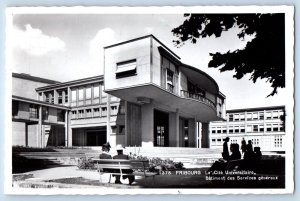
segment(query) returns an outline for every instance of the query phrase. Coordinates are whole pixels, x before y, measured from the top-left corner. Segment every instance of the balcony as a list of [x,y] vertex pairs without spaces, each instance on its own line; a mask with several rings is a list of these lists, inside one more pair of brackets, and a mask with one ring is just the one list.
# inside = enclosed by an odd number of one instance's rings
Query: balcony
[[210,100],[201,96],[201,95],[189,92],[190,91],[181,90],[180,95],[181,97],[194,99],[205,103],[209,105],[214,108],[216,108],[216,105]]

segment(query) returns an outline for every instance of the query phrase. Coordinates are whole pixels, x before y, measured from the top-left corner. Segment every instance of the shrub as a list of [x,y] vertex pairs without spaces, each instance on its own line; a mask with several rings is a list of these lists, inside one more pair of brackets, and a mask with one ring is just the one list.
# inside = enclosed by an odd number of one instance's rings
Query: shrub
[[94,163],[89,159],[84,158],[80,158],[78,162],[77,167],[80,169],[84,169],[95,170],[96,168]]

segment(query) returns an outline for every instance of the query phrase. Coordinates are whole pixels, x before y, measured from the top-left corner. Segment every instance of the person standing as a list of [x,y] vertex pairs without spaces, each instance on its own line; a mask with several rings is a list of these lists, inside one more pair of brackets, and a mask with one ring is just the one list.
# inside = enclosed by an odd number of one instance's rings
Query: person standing
[[228,137],[227,136],[224,140],[223,146],[223,150],[222,155],[223,159],[227,161],[229,159],[229,155],[228,144],[230,138]]

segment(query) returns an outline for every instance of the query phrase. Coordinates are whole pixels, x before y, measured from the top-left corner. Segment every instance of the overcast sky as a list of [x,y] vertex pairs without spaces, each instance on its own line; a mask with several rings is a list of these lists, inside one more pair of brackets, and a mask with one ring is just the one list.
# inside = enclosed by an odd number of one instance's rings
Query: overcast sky
[[12,72],[23,73],[59,81],[66,81],[94,76],[103,74],[103,47],[118,42],[123,41],[150,34],[154,35],[177,54],[181,57],[182,62],[191,65],[204,71],[214,78],[218,84],[221,92],[226,95],[227,109],[267,106],[284,105],[284,98],[287,90],[279,89],[279,95],[267,98],[265,97],[273,91],[269,84],[263,80],[259,80],[254,84],[249,79],[250,75],[245,77],[240,80],[235,79],[232,72],[226,72],[220,73],[218,69],[208,68],[208,63],[211,58],[208,53],[223,52],[244,48],[246,43],[252,37],[248,37],[242,42],[236,35],[239,29],[235,28],[226,32],[219,38],[210,38],[202,39],[196,44],[191,44],[187,43],[180,48],[174,47],[172,40],[176,39],[171,30],[181,24],[184,19],[183,15],[168,14],[164,15],[137,15],[121,14],[123,15],[80,14],[38,14],[19,14],[13,16],[13,31],[10,35],[13,39],[13,62],[11,67]]

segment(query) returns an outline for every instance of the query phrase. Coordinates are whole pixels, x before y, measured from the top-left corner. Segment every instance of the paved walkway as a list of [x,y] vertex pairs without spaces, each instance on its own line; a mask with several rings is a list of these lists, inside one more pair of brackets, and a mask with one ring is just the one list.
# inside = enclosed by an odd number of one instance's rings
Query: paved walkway
[[[111,180],[111,184],[107,185],[109,178],[109,174],[105,174],[101,175],[102,183],[106,185],[99,186],[99,188],[103,187],[132,188],[183,188],[204,187],[208,185],[208,183],[205,179],[205,172],[202,170],[190,170],[188,169],[184,171],[171,172],[167,172],[163,175],[157,175],[154,179],[150,178],[147,178],[145,183],[145,178],[141,177],[136,177],[136,181],[131,185],[128,184],[128,179],[120,181],[124,184],[120,185],[114,184],[114,176]],[[99,181],[99,175],[97,171],[80,170],[75,166],[66,166],[64,167],[58,167],[45,169],[41,170],[31,171],[23,174],[32,174],[34,178],[30,178],[25,181],[32,182],[37,182],[44,181],[61,179],[66,178],[76,178],[80,177],[87,180],[91,180],[91,183],[98,183],[95,181]]]

